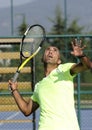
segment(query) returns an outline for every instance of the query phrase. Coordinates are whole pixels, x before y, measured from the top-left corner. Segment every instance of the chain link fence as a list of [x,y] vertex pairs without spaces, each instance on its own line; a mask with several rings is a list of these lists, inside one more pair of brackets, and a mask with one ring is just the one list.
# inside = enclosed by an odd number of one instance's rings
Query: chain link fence
[[[24,116],[22,114],[19,110],[16,104],[8,87],[8,80],[12,78],[17,69],[18,66],[20,62],[19,46],[21,41],[21,38],[1,38],[0,41],[0,115],[1,113],[0,120],[0,130],[6,129],[4,130],[17,129],[24,129],[24,130],[32,128],[33,123],[32,125],[33,120],[32,116],[27,118]],[[18,87],[19,91],[25,100],[28,100],[32,93],[31,74],[31,63],[28,63],[21,72],[18,81],[19,83]]]
[[[11,79],[16,71],[20,61],[19,47],[21,40],[21,38],[15,37],[10,37],[6,38],[0,38],[0,130],[10,130],[14,129],[21,130],[29,130],[34,129],[32,130],[37,130],[37,126],[39,117],[39,112],[35,113],[29,117],[25,117],[19,110],[13,98],[11,93],[8,88],[8,80]],[[77,76],[74,81],[75,87],[75,104],[79,122],[81,129],[82,130],[91,130],[92,128],[91,119],[92,121],[92,70],[88,70],[88,71],[82,73]],[[56,45],[60,47],[61,53],[61,57],[64,62],[71,61],[78,62],[78,59],[76,59],[70,55],[71,47],[70,43],[71,39],[76,38],[81,39],[83,40],[83,44],[87,44],[87,49],[85,50],[85,54],[89,56],[91,60],[92,58],[92,36],[82,35],[55,35],[53,36],[48,34],[47,39],[48,44],[53,44],[51,43],[57,42],[57,44]],[[24,68],[21,72],[19,77],[18,80],[18,88],[21,94],[25,100],[29,99],[32,93],[33,88],[32,83],[33,83],[32,79],[32,65],[31,60]],[[35,65],[36,63],[37,65],[35,69],[37,69],[35,74],[36,79],[35,83],[36,82],[40,79],[41,79],[42,73],[40,73],[38,77],[39,70],[43,71],[42,70],[41,62],[37,59],[41,59],[42,53],[42,52],[36,57],[35,61]],[[60,41],[58,45],[58,40],[62,40]]]

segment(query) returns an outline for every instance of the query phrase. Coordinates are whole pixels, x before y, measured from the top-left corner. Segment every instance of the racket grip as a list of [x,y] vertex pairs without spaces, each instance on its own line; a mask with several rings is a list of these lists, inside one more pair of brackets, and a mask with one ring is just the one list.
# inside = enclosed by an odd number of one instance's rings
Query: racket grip
[[16,82],[19,75],[19,72],[17,71],[14,76],[12,80],[12,82]]
[[[17,71],[12,79],[12,82],[16,82],[19,75],[19,72]],[[11,86],[8,86],[8,88],[11,92],[12,91]]]

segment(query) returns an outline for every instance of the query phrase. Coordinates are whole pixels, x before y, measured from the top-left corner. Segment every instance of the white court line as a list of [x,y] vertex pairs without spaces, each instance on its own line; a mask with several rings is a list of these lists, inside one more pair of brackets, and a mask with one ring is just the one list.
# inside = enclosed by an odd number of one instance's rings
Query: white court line
[[[5,119],[5,120],[9,120],[12,119],[17,116],[20,112],[15,112],[17,113],[13,114]],[[1,126],[5,123],[3,122],[1,122],[0,125]]]

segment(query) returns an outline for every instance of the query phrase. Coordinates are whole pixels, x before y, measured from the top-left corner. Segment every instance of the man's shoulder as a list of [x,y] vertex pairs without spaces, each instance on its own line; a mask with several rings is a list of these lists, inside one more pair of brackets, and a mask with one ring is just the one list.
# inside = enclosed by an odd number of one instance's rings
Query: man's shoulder
[[71,66],[75,64],[76,63],[69,62],[71,63],[65,63],[58,65],[61,66]]
[[76,63],[65,63],[61,64],[57,67],[62,70],[62,69],[65,70],[69,69]]

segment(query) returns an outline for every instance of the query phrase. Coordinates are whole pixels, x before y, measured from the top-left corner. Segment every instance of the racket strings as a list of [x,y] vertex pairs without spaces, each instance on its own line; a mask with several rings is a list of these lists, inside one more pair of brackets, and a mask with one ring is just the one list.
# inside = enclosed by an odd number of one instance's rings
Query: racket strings
[[43,39],[43,32],[42,28],[38,26],[34,26],[34,27],[30,29],[25,37],[24,42],[23,40],[22,52],[24,57],[28,57],[34,53],[36,51],[40,44]]
[[30,44],[26,42],[26,43],[23,44],[22,52],[25,57],[29,57],[32,53],[31,49],[32,51],[32,43],[30,46]]

